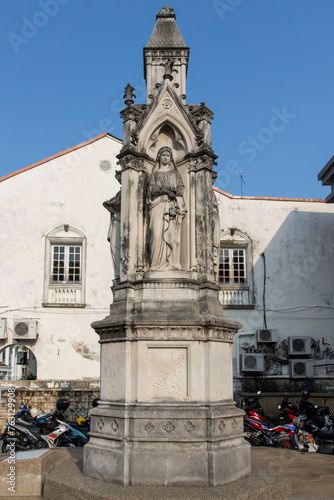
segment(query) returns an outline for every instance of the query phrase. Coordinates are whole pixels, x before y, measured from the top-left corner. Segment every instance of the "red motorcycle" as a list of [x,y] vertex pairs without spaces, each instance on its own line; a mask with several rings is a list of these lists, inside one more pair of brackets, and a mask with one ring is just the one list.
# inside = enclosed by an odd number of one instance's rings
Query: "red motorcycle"
[[288,448],[297,448],[295,441],[295,427],[289,424],[283,425],[273,426],[266,415],[265,415],[257,397],[250,397],[245,399],[244,430],[246,434],[245,439],[250,445],[257,446],[268,446]]

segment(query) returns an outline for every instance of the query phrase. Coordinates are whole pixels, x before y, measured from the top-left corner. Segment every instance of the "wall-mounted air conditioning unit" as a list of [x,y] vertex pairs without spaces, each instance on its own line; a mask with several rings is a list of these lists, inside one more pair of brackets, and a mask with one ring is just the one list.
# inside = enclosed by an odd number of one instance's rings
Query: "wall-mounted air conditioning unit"
[[14,323],[13,338],[16,340],[32,340],[37,338],[37,321],[35,320],[15,320]]
[[265,371],[264,370],[264,358],[263,354],[244,353],[240,356],[242,356],[242,371],[259,372]]
[[3,318],[0,318],[0,340],[4,340],[7,339],[7,320]]
[[312,351],[311,350],[311,337],[288,337],[288,354],[291,355],[299,355],[304,356],[311,355]]
[[293,360],[290,360],[290,374],[292,378],[312,378],[313,376],[313,360],[306,359],[297,359]]
[[257,342],[260,343],[274,343],[278,341],[278,330],[268,329],[257,329],[256,334],[257,332]]

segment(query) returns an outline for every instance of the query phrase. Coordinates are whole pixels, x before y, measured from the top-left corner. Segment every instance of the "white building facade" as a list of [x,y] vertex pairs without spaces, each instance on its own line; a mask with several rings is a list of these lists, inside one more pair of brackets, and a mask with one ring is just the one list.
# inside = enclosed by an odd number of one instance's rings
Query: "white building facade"
[[118,189],[115,178],[116,158],[122,142],[107,133],[98,137],[4,178],[0,184],[1,196],[1,298],[1,333],[2,361],[13,366],[13,377],[17,377],[17,370],[14,366],[16,357],[9,355],[12,349],[2,349],[6,346],[26,345],[36,358],[38,379],[82,379],[99,377],[99,346],[97,336],[89,324],[105,314],[112,299],[110,288],[113,279],[110,254],[107,238],[110,216],[101,203],[115,194]]
[[[91,140],[8,176],[0,180],[1,212],[0,350],[0,360],[13,370],[3,370],[2,378],[36,377],[40,380],[89,380],[98,378],[100,373],[98,337],[90,325],[107,314],[112,297],[110,289],[114,277],[109,245],[107,241],[111,214],[101,204],[116,195],[120,187],[115,178],[117,156],[122,142],[109,134],[103,134]],[[334,314],[334,207],[319,200],[236,197],[215,188],[220,213],[221,237],[219,276],[221,288],[221,301],[225,304],[227,317],[244,325],[235,338],[234,351],[235,380],[240,380],[245,374],[275,378],[315,378],[333,386],[334,352],[333,318]],[[25,370],[18,369],[16,361],[25,357],[20,352],[27,352]]]
[[289,378],[300,380],[313,378],[326,385],[333,386],[334,362],[334,288],[334,226],[333,209],[322,200],[244,197],[232,196],[220,190],[216,190],[220,210],[221,228],[220,271],[221,299],[225,305],[227,317],[242,322],[243,327],[235,337],[234,352],[235,381],[249,375],[264,376],[277,380]]

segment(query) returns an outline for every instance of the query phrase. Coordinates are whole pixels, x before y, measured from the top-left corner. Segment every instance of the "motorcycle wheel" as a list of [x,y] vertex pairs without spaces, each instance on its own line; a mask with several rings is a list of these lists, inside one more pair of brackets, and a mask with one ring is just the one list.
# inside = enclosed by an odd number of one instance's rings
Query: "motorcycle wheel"
[[56,445],[56,447],[69,447],[73,448],[76,447],[76,444],[73,442],[67,439],[62,436],[61,436]]
[[4,454],[9,452],[9,444],[4,442],[3,441],[1,452],[4,453]]
[[275,447],[277,448],[288,449],[289,449],[289,446],[288,446],[283,442],[278,441]]
[[263,446],[263,442],[259,439],[251,434],[249,434],[244,438],[246,442],[252,446]]

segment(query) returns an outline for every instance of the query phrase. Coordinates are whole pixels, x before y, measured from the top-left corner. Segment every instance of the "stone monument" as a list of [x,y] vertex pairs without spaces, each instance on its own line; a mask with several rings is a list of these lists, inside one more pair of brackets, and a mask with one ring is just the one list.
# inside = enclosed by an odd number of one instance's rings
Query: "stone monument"
[[144,68],[147,87],[147,103],[134,104],[134,88],[128,83],[124,95],[126,106],[121,113],[124,123],[123,147],[118,155],[121,177],[122,192],[104,204],[111,214],[110,242],[114,241],[112,252],[115,269],[115,278],[112,289],[114,298],[108,317],[92,325],[100,337],[101,351],[101,402],[92,412],[91,438],[84,450],[84,474],[124,485],[206,485],[217,486],[250,474],[250,450],[243,440],[243,412],[234,405],[232,389],[232,347],[233,337],[241,325],[224,317],[217,281],[219,249],[219,219],[217,203],[212,187],[216,175],[213,169],[217,158],[211,146],[210,130],[213,113],[204,104],[186,105],[186,80],[189,52],[177,27],[173,10],[165,5],[157,15],[156,24],[144,52]]

